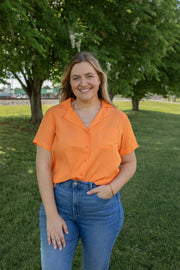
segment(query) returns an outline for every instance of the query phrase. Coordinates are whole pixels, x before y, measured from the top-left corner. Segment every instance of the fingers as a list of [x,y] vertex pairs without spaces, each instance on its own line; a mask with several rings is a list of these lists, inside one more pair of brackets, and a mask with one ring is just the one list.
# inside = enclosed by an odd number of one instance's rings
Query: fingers
[[109,185],[102,185],[98,187],[92,189],[87,192],[88,195],[97,194],[98,196],[99,197],[104,199],[108,199],[112,197],[113,194],[112,193],[111,189]]
[[[55,250],[57,248],[56,241],[58,241],[54,238],[56,237],[52,237],[52,244]],[[60,246],[59,249],[61,248]]]
[[47,238],[49,246],[51,243],[51,237],[50,233],[47,233]]
[[94,194],[99,192],[99,187],[95,187],[97,188],[94,188],[88,191],[87,194],[90,195]]
[[50,245],[52,243],[54,249],[57,249],[58,246],[59,250],[62,250],[62,247],[65,247],[66,245],[65,239],[63,233],[62,234],[52,235],[48,235],[48,244]]
[[68,233],[68,229],[66,223],[64,222],[62,226],[63,230],[67,235]]
[[54,249],[56,249],[58,245],[59,250],[62,250],[62,247],[65,247],[66,243],[65,242],[64,235],[59,235],[55,236],[55,239],[53,241],[53,245]]
[[61,224],[60,228],[52,231],[52,230],[47,233],[47,237],[48,243],[50,246],[52,242],[52,244],[54,249],[60,248],[58,249],[61,250],[63,249],[61,248],[66,246],[65,238],[64,237],[64,233],[67,234],[68,234],[68,231],[66,223],[63,221]]

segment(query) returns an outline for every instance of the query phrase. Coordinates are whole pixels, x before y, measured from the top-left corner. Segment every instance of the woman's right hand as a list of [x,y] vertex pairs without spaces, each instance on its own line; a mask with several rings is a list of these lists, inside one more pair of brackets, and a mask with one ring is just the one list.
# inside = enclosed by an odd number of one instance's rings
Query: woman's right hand
[[68,231],[67,226],[65,222],[57,212],[57,214],[50,217],[47,217],[47,237],[49,246],[52,242],[52,244],[55,250],[56,249],[58,245],[59,249],[60,250],[62,250],[62,247],[65,247],[66,244],[64,236],[64,232],[66,234],[68,234]]

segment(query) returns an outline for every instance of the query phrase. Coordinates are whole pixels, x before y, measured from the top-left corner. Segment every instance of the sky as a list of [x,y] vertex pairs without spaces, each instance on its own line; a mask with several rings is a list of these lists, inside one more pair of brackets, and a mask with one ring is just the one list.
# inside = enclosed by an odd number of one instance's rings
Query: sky
[[[11,86],[12,89],[17,88],[21,88],[21,86],[19,82],[17,81],[19,80],[13,79],[8,79],[6,80],[8,85],[10,82]],[[7,85],[1,84],[0,85],[1,89],[3,87],[7,87]]]

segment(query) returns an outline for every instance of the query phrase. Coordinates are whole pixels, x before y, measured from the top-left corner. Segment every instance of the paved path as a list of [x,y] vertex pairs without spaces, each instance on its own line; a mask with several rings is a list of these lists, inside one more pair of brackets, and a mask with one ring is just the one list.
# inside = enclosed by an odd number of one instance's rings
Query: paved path
[[[0,105],[30,105],[29,99],[0,99]],[[55,105],[59,104],[59,99],[41,99],[42,105]],[[156,100],[152,99],[149,101],[159,102],[172,103],[176,104],[180,104],[180,102],[175,102],[163,100]],[[121,98],[117,99],[114,99],[114,101],[131,101],[131,99]],[[145,100],[144,98],[143,100]]]
[[[0,105],[30,105],[30,103],[29,99],[0,99]],[[42,99],[41,102],[42,100],[42,105],[54,105],[59,104],[59,100],[57,99]]]

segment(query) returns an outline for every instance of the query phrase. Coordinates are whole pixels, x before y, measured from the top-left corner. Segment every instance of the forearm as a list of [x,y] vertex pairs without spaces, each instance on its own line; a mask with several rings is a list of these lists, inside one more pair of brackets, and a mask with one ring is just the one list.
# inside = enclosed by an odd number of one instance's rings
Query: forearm
[[129,182],[129,181],[133,176],[135,174],[136,168],[136,159],[133,160],[128,162],[126,162],[123,164],[122,164],[119,172],[112,182],[111,183],[112,188],[115,195],[119,190],[121,190],[124,185]]
[[57,213],[57,210],[54,197],[53,185],[51,177],[51,175],[49,172],[49,170],[41,168],[37,168],[37,176],[40,193],[42,199],[46,214],[46,216],[50,216]]
[[52,164],[52,160],[51,153],[44,149],[39,146],[37,147],[36,166],[37,178],[41,197],[44,205],[45,211],[47,216],[51,216],[57,213],[57,208],[55,202],[53,184],[51,170]]

